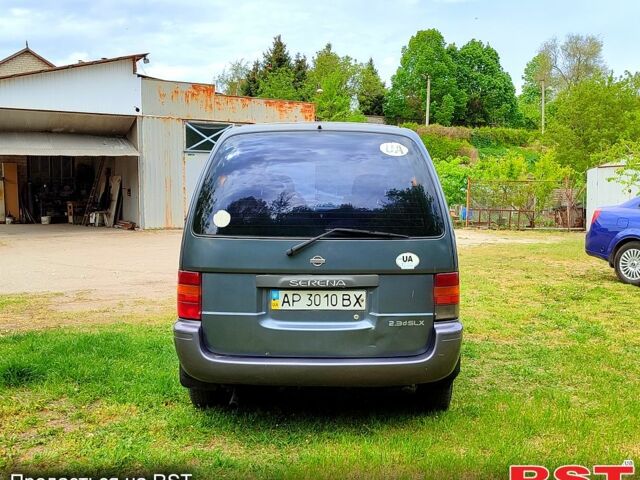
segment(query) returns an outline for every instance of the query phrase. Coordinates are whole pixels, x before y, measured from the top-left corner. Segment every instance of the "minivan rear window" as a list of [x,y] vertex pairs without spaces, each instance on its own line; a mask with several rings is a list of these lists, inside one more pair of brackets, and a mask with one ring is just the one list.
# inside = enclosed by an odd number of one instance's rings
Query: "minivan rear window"
[[444,230],[444,222],[433,179],[427,167],[427,160],[412,140],[400,135],[376,133],[321,131],[288,131],[242,134],[231,136],[217,150],[197,195],[192,225],[194,233],[204,235],[248,236],[259,237],[304,237],[318,235],[332,228],[346,228],[372,230],[422,237],[440,236]]

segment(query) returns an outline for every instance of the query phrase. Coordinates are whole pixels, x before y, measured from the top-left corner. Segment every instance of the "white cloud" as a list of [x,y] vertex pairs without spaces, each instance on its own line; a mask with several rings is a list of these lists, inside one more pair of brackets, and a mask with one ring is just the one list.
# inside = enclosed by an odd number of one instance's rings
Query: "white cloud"
[[[0,59],[22,48],[26,39],[34,50],[58,64],[150,51],[151,63],[144,66],[149,74],[179,80],[209,82],[229,62],[242,58],[252,64],[269,46],[274,35],[281,34],[291,53],[302,52],[309,59],[329,41],[337,52],[364,61],[372,56],[383,79],[388,82],[398,65],[401,49],[419,29],[438,28],[448,42],[455,42],[459,47],[473,37],[488,42],[498,50],[503,64],[516,83],[520,83],[523,67],[544,40],[555,35],[562,37],[567,32],[594,33],[603,35],[608,64],[618,73],[639,68],[627,46],[640,43],[639,32],[634,22],[640,15],[640,1],[621,0],[604,15],[600,4],[594,0],[515,2],[504,0],[485,2],[470,0],[322,0],[246,0],[231,2],[227,0],[145,0],[134,2],[124,0],[0,0]],[[551,8],[555,15],[547,15]],[[481,14],[482,21],[474,20]]]

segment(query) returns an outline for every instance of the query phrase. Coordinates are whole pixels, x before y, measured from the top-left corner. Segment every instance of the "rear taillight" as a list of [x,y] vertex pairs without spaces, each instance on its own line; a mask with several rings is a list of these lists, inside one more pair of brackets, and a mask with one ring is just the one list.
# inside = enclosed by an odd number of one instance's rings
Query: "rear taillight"
[[597,220],[601,213],[601,211],[600,209],[596,209],[593,214],[591,222],[591,225],[593,225]]
[[434,276],[433,296],[435,307],[435,321],[448,320],[458,318],[459,314],[460,288],[458,272],[450,272],[446,273],[439,273]]
[[201,320],[201,274],[198,272],[183,271],[181,269],[178,273],[177,300],[177,309],[178,317],[182,319],[197,320]]

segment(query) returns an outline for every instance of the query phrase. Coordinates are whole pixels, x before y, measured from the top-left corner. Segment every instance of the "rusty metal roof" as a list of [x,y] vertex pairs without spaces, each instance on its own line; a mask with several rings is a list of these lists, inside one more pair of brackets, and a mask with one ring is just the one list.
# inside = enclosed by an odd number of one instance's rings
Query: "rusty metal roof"
[[139,152],[127,139],[118,137],[103,137],[99,136],[57,133],[19,132],[0,132],[0,155],[64,156],[139,156]]
[[80,62],[73,64],[56,67],[21,73],[14,74],[0,77],[0,80],[11,78],[37,74],[41,73],[45,73],[76,68],[119,61],[127,59],[131,59],[133,62],[133,73],[136,73],[135,65],[138,60],[148,57],[149,53],[138,53],[140,54],[135,54],[97,60],[92,61]]

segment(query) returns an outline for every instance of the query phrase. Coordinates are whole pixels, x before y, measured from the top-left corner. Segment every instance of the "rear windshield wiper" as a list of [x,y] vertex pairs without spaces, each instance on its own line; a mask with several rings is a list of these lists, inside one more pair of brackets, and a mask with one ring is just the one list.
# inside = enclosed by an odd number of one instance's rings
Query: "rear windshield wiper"
[[333,228],[324,233],[305,241],[290,248],[285,252],[287,256],[292,256],[313,243],[323,238],[331,235],[335,233],[360,234],[361,235],[390,238],[409,238],[409,236],[405,235],[387,232],[374,231],[345,228]]

